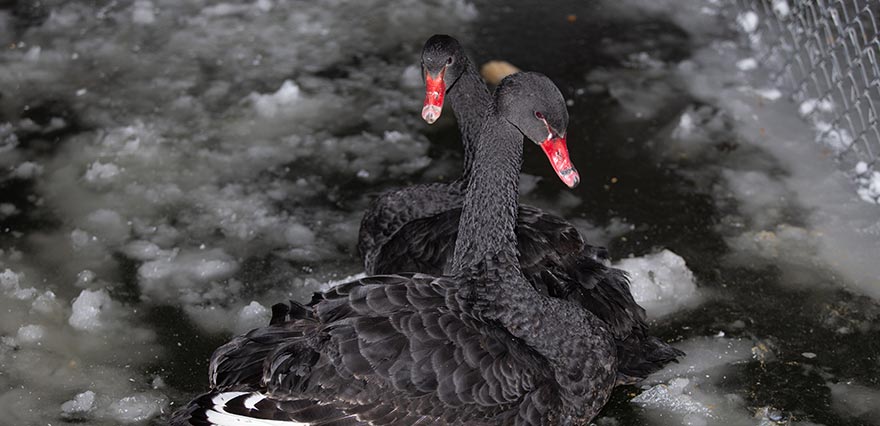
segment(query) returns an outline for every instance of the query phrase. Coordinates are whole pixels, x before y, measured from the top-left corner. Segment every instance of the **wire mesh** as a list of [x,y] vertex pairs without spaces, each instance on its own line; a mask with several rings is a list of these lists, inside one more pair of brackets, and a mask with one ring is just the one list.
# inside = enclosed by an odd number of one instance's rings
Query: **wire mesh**
[[752,34],[754,44],[759,47],[760,60],[772,70],[771,79],[777,86],[788,89],[796,101],[811,101],[827,107],[802,109],[805,115],[824,114],[830,125],[822,126],[820,138],[825,138],[832,132],[842,148],[839,157],[878,166],[880,153],[880,57],[880,24],[880,0],[739,0],[740,9],[754,13],[757,20],[756,30]]

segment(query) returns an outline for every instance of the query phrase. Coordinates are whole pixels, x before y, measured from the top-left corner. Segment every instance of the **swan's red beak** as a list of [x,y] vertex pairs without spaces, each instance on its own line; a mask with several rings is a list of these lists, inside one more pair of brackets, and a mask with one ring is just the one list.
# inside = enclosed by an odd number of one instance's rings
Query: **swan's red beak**
[[580,180],[578,172],[571,162],[565,137],[554,137],[551,135],[543,142],[540,145],[558,176],[569,188],[574,188],[579,184]]
[[444,78],[446,68],[444,67],[436,76],[432,76],[429,72],[425,72],[426,94],[422,113],[422,117],[428,124],[432,124],[440,117],[442,110],[444,97],[446,89]]

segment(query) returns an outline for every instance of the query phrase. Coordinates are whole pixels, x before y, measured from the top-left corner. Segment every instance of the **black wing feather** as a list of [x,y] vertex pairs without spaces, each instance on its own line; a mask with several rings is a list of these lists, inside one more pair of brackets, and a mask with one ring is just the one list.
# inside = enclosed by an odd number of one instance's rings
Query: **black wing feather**
[[[606,249],[586,244],[573,226],[558,216],[550,215],[532,206],[520,205],[516,228],[520,264],[524,275],[537,291],[548,296],[569,300],[579,304],[606,323],[613,334],[617,345],[621,383],[630,383],[647,376],[684,354],[648,334],[645,311],[632,297],[629,279],[623,271],[608,266],[608,255]],[[372,263],[367,265],[367,274],[412,271],[438,275],[448,271],[448,262],[452,257],[461,212],[460,208],[452,208],[434,215],[398,225],[397,231],[385,236],[385,244],[374,247],[375,253],[371,255]]]

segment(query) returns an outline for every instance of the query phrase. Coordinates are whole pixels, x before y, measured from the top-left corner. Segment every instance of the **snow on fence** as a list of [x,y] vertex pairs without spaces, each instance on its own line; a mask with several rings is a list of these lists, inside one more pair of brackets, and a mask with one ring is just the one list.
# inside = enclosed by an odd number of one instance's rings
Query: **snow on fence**
[[770,82],[781,88],[785,88],[801,106],[801,113],[816,124],[820,140],[829,141],[837,150],[838,158],[851,167],[856,162],[864,163],[856,169],[880,170],[880,79],[880,0],[737,0],[742,12],[739,17],[740,25],[748,31],[752,42],[760,54],[759,61],[771,69]]

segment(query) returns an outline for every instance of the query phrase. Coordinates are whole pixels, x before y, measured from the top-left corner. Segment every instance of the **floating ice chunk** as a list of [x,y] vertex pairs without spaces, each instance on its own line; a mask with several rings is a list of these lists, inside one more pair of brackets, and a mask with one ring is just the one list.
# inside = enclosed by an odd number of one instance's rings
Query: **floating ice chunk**
[[77,281],[75,282],[75,286],[83,288],[88,286],[96,279],[97,275],[93,271],[89,270],[82,270],[77,275]]
[[95,393],[89,390],[78,394],[71,400],[64,402],[61,406],[62,412],[66,414],[74,414],[88,412],[94,408],[95,398]]
[[38,292],[34,287],[21,287],[21,280],[25,274],[17,273],[9,269],[5,269],[0,275],[0,289],[9,297],[20,300],[29,300],[35,298]]
[[831,391],[832,407],[837,411],[845,416],[861,418],[873,424],[880,424],[880,389],[874,389],[859,385],[844,383],[829,383],[828,386]]
[[711,411],[709,407],[698,401],[690,395],[690,391],[686,389],[690,383],[689,379],[681,378],[677,378],[670,381],[669,384],[660,384],[652,387],[632,399],[632,403],[648,408],[660,408],[676,412],[690,414],[700,414],[706,416],[711,416]]
[[163,389],[167,386],[164,380],[161,376],[155,376],[152,381],[150,386],[154,389]]
[[739,202],[738,211],[750,218],[755,228],[769,227],[779,222],[786,202],[791,196],[788,189],[783,181],[763,171],[752,170],[723,169],[721,174],[727,186],[715,195],[720,198],[732,193]]
[[0,287],[5,291],[9,291],[18,288],[20,283],[21,275],[7,268],[2,272],[0,272]]
[[33,162],[28,161],[20,164],[12,171],[11,176],[20,179],[31,179],[40,176],[43,172],[43,166]]
[[646,69],[659,69],[664,66],[664,62],[653,57],[647,52],[638,52],[628,55],[624,64],[628,67]]
[[119,167],[112,163],[105,164],[95,160],[86,171],[84,177],[87,182],[94,184],[105,184],[114,180],[120,173]]
[[0,126],[0,153],[8,151],[13,149],[17,146],[19,142],[16,135],[14,127],[9,123],[2,123]]
[[315,241],[315,235],[309,228],[301,224],[295,223],[290,225],[289,225],[285,231],[285,239],[291,246],[300,248],[312,245]]
[[119,244],[127,240],[130,230],[129,226],[119,213],[113,210],[104,209],[100,209],[88,214],[86,227],[89,232],[102,240],[105,244]]
[[41,341],[45,337],[46,333],[46,329],[44,326],[31,324],[29,325],[24,325],[19,328],[17,332],[16,338],[19,343],[36,343]]
[[402,141],[406,141],[412,138],[401,132],[394,130],[390,131],[384,131],[383,136],[384,141],[392,143],[398,143]]
[[108,408],[110,417],[122,423],[131,423],[140,422],[156,416],[161,413],[163,409],[167,404],[167,400],[164,396],[142,393],[125,397],[112,403]]
[[155,22],[155,16],[152,3],[147,0],[137,0],[134,4],[132,12],[132,21],[137,24],[149,25]]
[[[176,251],[169,255],[143,264],[138,269],[139,282],[144,295],[160,300],[171,301],[182,301],[186,303],[202,303],[212,289],[210,283],[214,281],[228,279],[238,271],[239,265],[236,261],[220,249],[204,250]],[[216,289],[221,295],[224,290]]]
[[102,318],[112,306],[113,302],[109,295],[104,289],[94,291],[84,289],[74,301],[72,305],[72,313],[67,322],[74,328],[83,331],[94,331],[103,329],[106,325]]
[[745,409],[745,403],[741,397],[735,394],[725,394],[718,384],[724,382],[732,364],[751,361],[753,344],[750,340],[709,337],[698,337],[675,345],[679,349],[685,351],[686,355],[678,364],[669,364],[662,370],[648,377],[645,383],[658,383],[635,398],[633,402],[644,407],[649,411],[660,410],[662,412],[648,415],[657,421],[650,424],[665,425],[752,425],[756,424],[751,413]]
[[250,304],[244,307],[239,311],[237,320],[235,324],[234,333],[241,334],[253,329],[267,325],[271,316],[270,310],[254,300]]
[[132,259],[140,261],[145,261],[154,260],[164,255],[169,255],[170,253],[162,249],[156,244],[152,242],[143,240],[136,240],[128,243],[123,247],[122,251],[127,256]]
[[748,11],[739,14],[736,19],[739,25],[745,32],[752,33],[756,31],[759,21],[758,15],[752,11]]
[[694,120],[692,115],[689,111],[685,111],[681,116],[679,120],[678,126],[674,129],[672,134],[673,138],[678,139],[682,139],[686,138],[691,135],[695,128]]
[[9,203],[0,203],[0,217],[7,217],[15,215],[19,212],[18,208],[13,204]]
[[737,68],[742,71],[748,71],[756,69],[758,65],[756,60],[753,58],[746,58],[736,62]]
[[74,250],[80,250],[85,249],[89,245],[92,240],[93,236],[89,235],[86,231],[78,228],[71,231],[70,237],[72,246]]
[[250,99],[258,115],[264,118],[273,118],[281,112],[293,105],[295,105],[300,98],[300,89],[292,80],[285,80],[279,90],[273,93],[264,95],[253,93],[250,95]]
[[631,277],[631,287],[633,295],[636,301],[645,308],[649,316],[654,317],[662,316],[678,310],[684,307],[696,305],[699,298],[693,274],[687,267],[683,258],[668,250],[664,250],[658,253],[637,258],[622,259],[615,266],[626,271]]
[[251,9],[251,5],[247,4],[218,3],[218,4],[204,8],[201,13],[207,16],[216,17],[227,16],[247,13]]
[[268,12],[273,8],[273,4],[271,0],[257,0],[255,4],[255,5],[260,11],[264,12]]
[[47,316],[60,313],[61,307],[54,292],[47,290],[35,298],[31,306],[32,311]]

